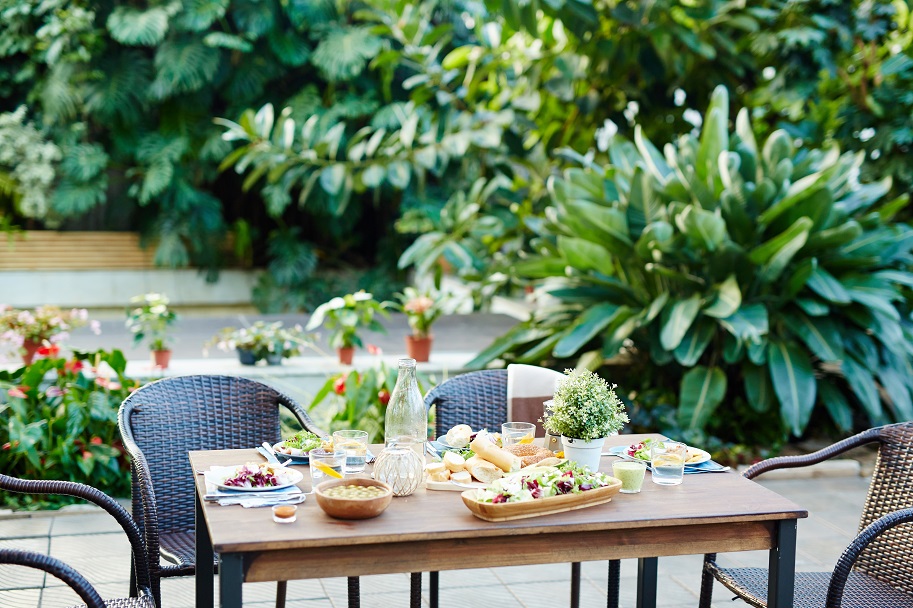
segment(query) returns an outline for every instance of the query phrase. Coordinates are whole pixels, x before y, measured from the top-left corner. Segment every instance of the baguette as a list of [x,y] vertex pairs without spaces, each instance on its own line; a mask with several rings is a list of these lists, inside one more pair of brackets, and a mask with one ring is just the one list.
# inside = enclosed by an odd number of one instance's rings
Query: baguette
[[469,472],[474,478],[484,483],[489,483],[503,476],[503,471],[499,467],[492,463],[482,459],[479,459],[470,465]]
[[451,474],[450,479],[452,482],[459,483],[467,483],[467,484],[472,482],[472,478],[469,472],[464,470]]
[[484,431],[480,431],[470,444],[470,448],[476,455],[500,468],[504,473],[508,473],[519,470],[522,465],[519,457],[497,446],[488,433]]
[[429,476],[432,481],[448,481],[450,478],[450,471],[445,467],[443,463],[435,462],[426,465],[425,468]]
[[449,452],[444,452],[443,461],[444,466],[452,473],[456,473],[464,470],[466,465],[466,460],[458,453],[447,451]]

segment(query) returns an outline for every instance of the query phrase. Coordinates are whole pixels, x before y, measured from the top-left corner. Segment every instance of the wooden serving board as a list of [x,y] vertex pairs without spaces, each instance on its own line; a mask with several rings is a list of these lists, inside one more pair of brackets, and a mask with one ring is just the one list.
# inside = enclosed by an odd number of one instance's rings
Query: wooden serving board
[[620,489],[622,484],[620,480],[612,478],[613,482],[607,486],[575,494],[568,494],[527,501],[497,504],[477,501],[475,497],[477,490],[466,490],[461,495],[464,503],[476,517],[487,521],[496,522],[514,520],[558,513],[589,507],[609,502]]

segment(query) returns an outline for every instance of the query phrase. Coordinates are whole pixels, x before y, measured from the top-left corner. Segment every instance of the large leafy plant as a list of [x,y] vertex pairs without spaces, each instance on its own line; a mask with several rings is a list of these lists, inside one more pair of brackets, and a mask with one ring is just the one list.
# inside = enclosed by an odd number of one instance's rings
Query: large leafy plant
[[569,152],[581,165],[550,181],[553,202],[534,252],[514,267],[519,274],[542,282],[554,301],[496,342],[469,365],[483,364],[499,356],[524,363],[578,357],[585,366],[597,367],[622,351],[647,362],[654,382],[672,379],[678,386],[677,424],[686,429],[712,429],[722,422],[749,424],[749,417],[732,421],[736,411],[779,415],[783,430],[801,436],[818,405],[842,429],[850,429],[858,412],[872,424],[912,417],[913,328],[909,326],[903,291],[913,283],[910,265],[913,230],[892,220],[908,199],[883,200],[891,180],[862,185],[857,181],[861,157],[830,150],[799,149],[784,131],[775,131],[761,144],[755,139],[747,112],[742,109],[730,131],[728,92],[720,86],[714,93],[699,135],[687,134],[661,152],[637,129],[633,142],[617,136],[608,147],[609,163],[603,165]]
[[[44,358],[14,371],[0,371],[0,470],[11,475],[31,479],[69,480],[89,484],[111,495],[121,497],[130,495],[130,474],[117,424],[117,411],[120,404],[137,385],[125,377],[126,360],[119,350],[75,354],[71,359]],[[49,500],[56,504],[67,504],[72,501],[64,497],[45,499],[6,492],[0,499],[2,506],[39,508]],[[45,377],[53,378],[48,384]]]

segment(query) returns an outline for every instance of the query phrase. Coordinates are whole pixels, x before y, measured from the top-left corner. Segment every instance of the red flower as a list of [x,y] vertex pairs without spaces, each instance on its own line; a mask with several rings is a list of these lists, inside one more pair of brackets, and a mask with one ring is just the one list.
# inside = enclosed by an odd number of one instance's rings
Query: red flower
[[11,449],[13,447],[12,446],[11,442],[6,442],[0,449],[4,450],[2,451],[7,451]]
[[345,376],[341,376],[334,381],[333,388],[335,393],[339,395],[344,395],[346,390],[345,382],[346,384],[347,375],[343,375]]
[[385,389],[381,389],[378,393],[378,399],[382,405],[386,406],[391,398],[390,392]]
[[92,454],[90,451],[84,450],[82,453],[82,457],[84,461],[89,459],[92,458]]
[[49,357],[55,357],[59,354],[60,350],[59,346],[55,344],[49,344],[51,345],[42,346],[38,348],[37,353],[42,356]]
[[97,445],[101,445],[103,444],[103,440],[99,437],[97,436],[93,436],[90,440],[90,444]]
[[66,372],[74,374],[80,371],[84,368],[84,363],[79,360],[74,359],[66,362],[64,368]]
[[27,389],[29,387],[14,387],[7,390],[10,397],[14,397],[24,399],[28,398],[27,397],[26,393],[22,390],[23,388]]

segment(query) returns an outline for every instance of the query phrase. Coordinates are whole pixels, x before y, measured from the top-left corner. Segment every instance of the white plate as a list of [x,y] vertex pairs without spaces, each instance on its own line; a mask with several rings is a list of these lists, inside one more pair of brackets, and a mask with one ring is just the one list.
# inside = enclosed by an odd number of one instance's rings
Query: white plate
[[291,453],[284,452],[285,449],[284,442],[279,442],[273,445],[273,448],[280,460],[285,459],[291,459],[294,463],[307,464],[309,461],[309,451],[307,452],[294,448],[288,448]]
[[[700,464],[711,460],[711,455],[707,452],[698,448],[687,446],[689,457],[685,464],[687,466]],[[609,451],[615,455],[625,459],[637,461],[648,462],[634,457],[627,454],[627,450],[629,446],[613,446]]]
[[267,492],[286,488],[296,484],[303,479],[303,472],[293,469],[281,468],[276,471],[277,477],[280,483],[278,485],[270,487],[246,487],[226,486],[223,482],[234,475],[236,470],[242,465],[235,465],[233,466],[215,468],[209,471],[204,472],[204,477],[207,483],[211,483],[221,490],[244,492]]

